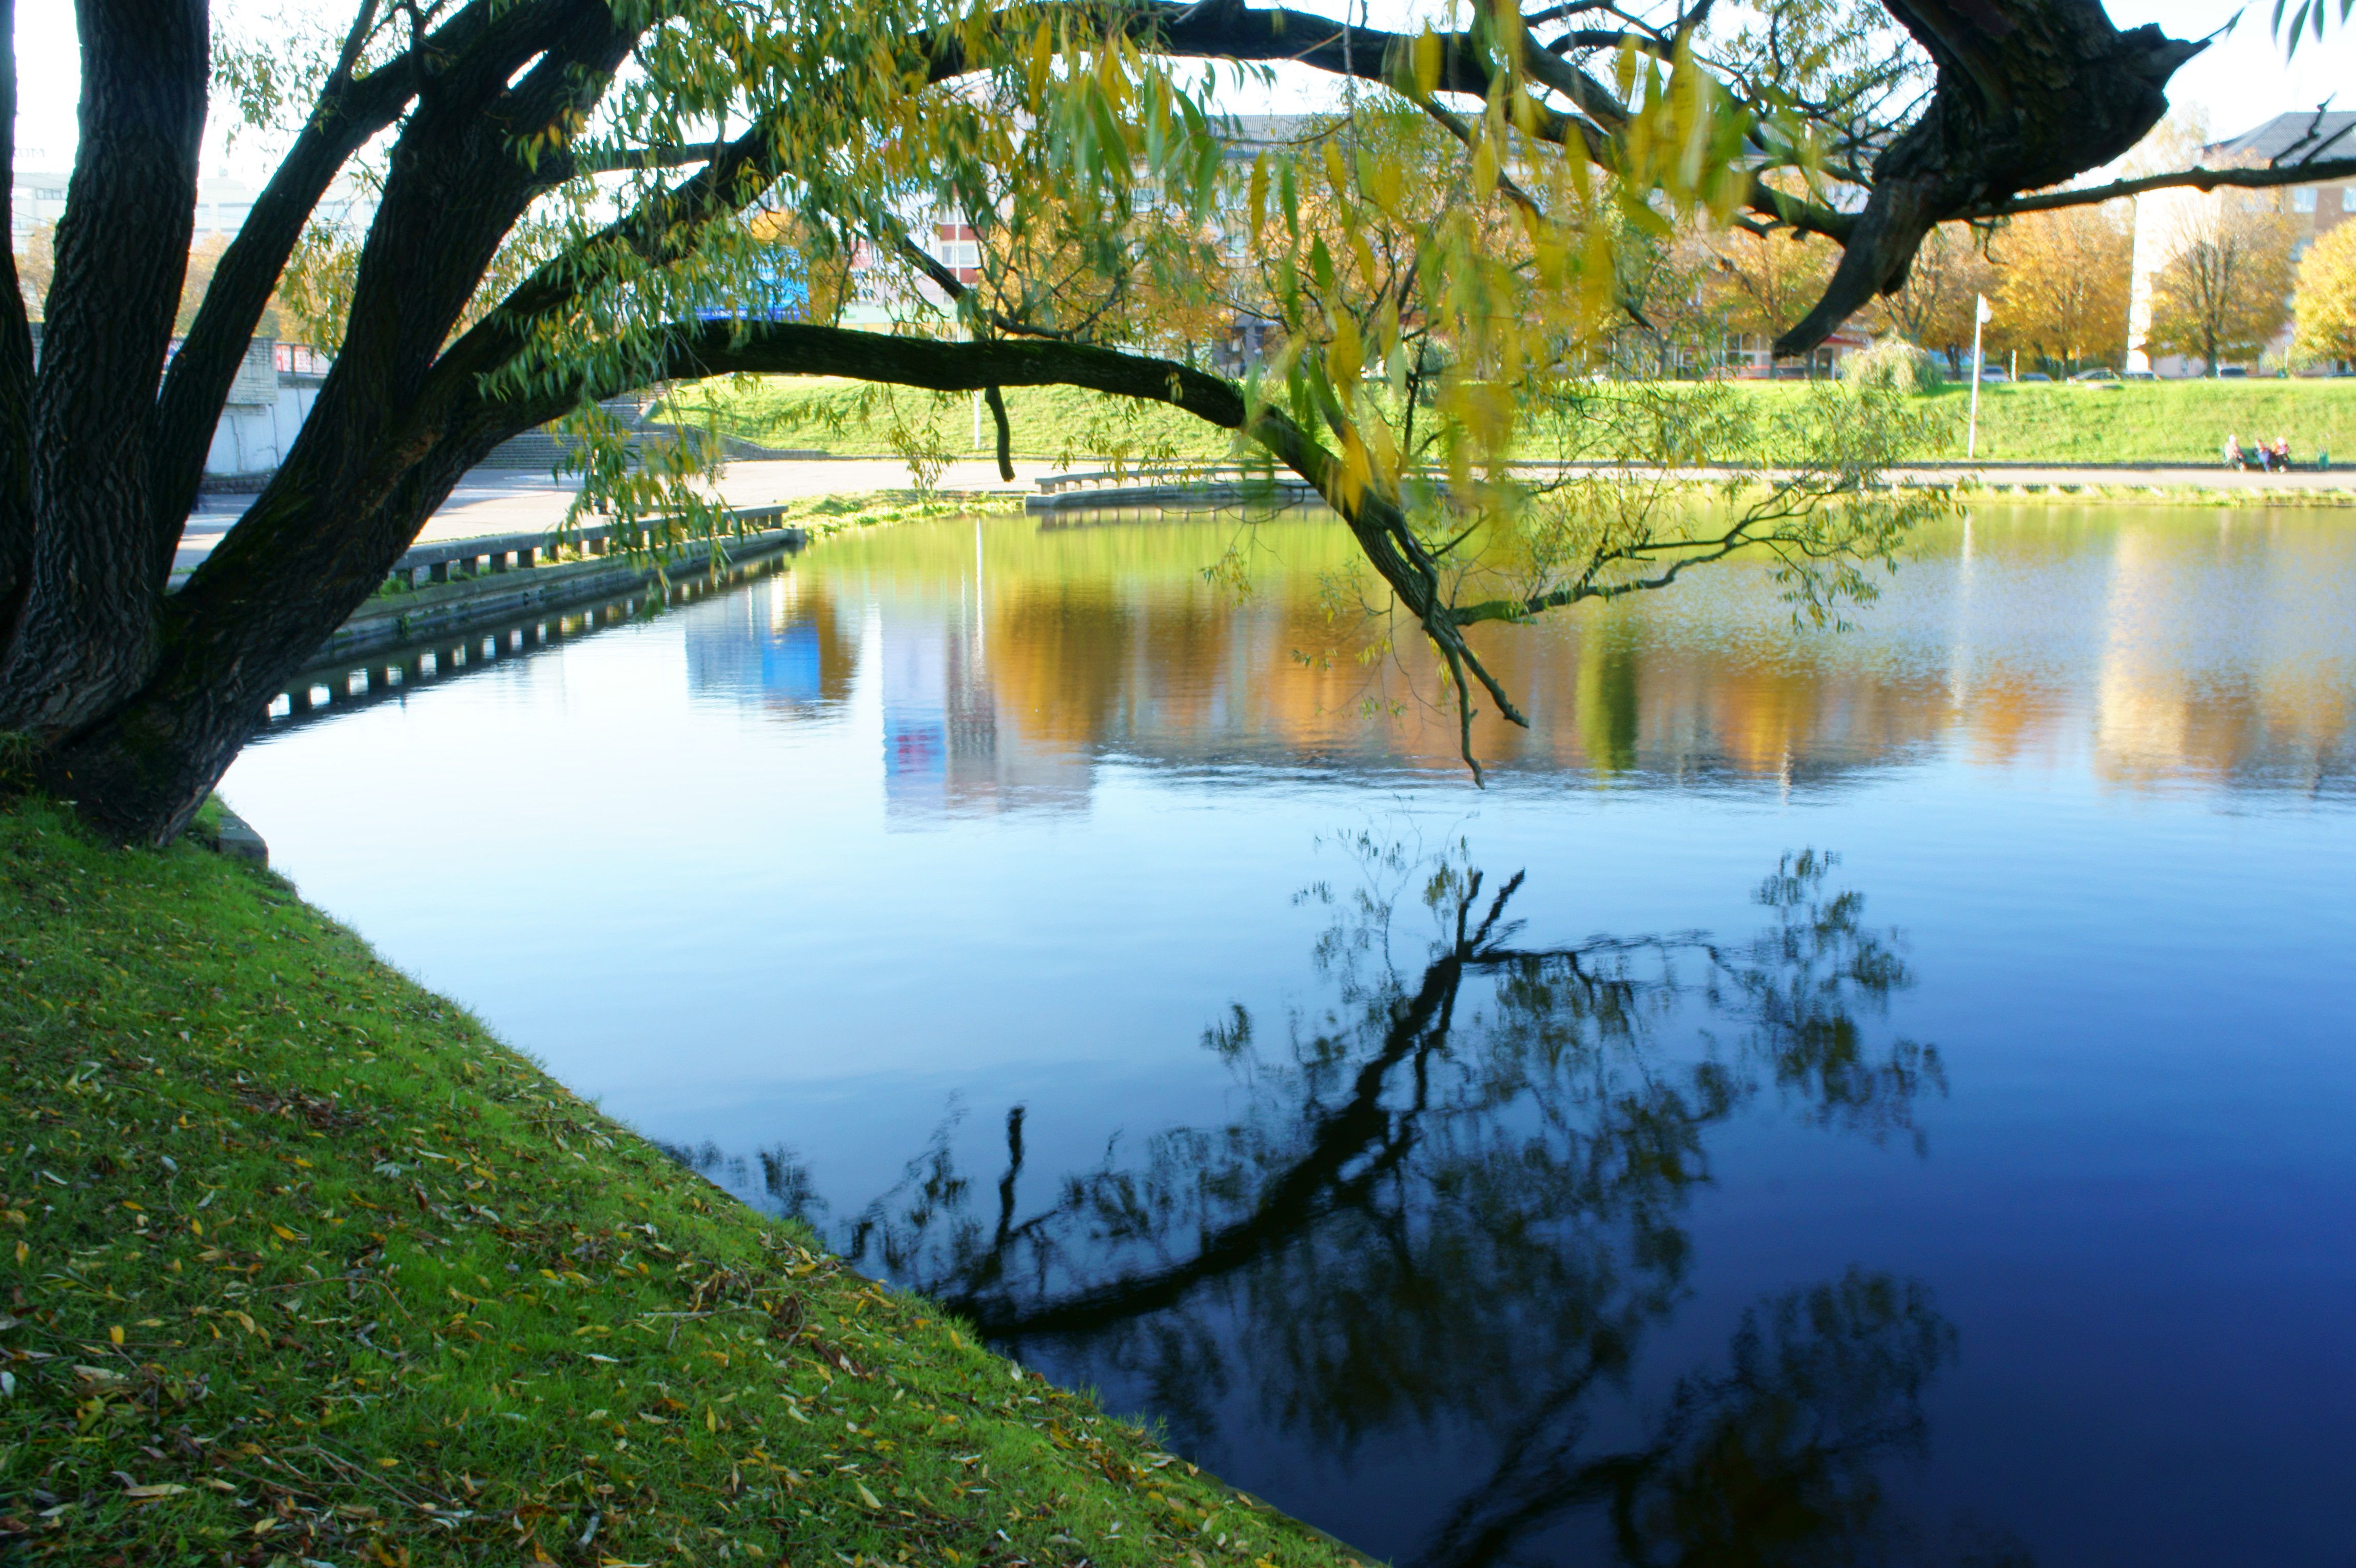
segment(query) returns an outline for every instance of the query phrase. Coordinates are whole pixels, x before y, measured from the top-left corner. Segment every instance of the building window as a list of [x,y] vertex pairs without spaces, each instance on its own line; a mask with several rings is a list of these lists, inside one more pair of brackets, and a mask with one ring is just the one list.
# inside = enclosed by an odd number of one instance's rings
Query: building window
[[2292,193],[2292,210],[2301,213],[2314,213],[2318,209],[2318,192],[2316,188],[2308,187],[2295,188]]
[[2340,209],[2342,212],[2356,212],[2356,185],[2343,186],[2340,190]]

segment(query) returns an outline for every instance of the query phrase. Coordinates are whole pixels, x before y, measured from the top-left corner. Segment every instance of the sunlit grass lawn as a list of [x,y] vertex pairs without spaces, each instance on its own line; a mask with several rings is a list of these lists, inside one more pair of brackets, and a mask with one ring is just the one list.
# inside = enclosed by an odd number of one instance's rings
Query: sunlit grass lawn
[[[2324,452],[2356,460],[2356,380],[2127,382],[2109,391],[2069,383],[1992,385],[1982,392],[1977,456],[1997,461],[2214,463],[2227,434],[2239,434],[2244,446],[2286,434],[2302,464]],[[993,439],[985,416],[981,447],[975,447],[969,399],[905,392],[855,412],[859,391],[851,383],[766,378],[705,382],[677,394],[683,410],[701,410],[724,431],[772,446],[823,448],[839,455],[894,455],[893,427],[927,436],[956,456],[984,454]],[[1227,435],[1184,413],[1070,388],[1015,388],[1005,392],[1015,455],[1095,468],[1109,457],[1162,454],[1191,462],[1223,459],[1230,450]],[[1915,454],[1925,458],[1960,459],[1967,389],[1953,385],[1931,399],[1954,434],[1949,447]],[[1744,396],[1785,400],[1808,394],[1801,383],[1741,386]]]
[[[742,1208],[560,1087],[458,1008],[389,969],[275,878],[188,844],[160,854],[97,846],[52,805],[0,803],[0,1558],[88,1565],[567,1563],[1344,1563],[1345,1552],[1156,1449],[1146,1434],[984,1350],[924,1300],[880,1288],[811,1251],[808,1236]],[[452,918],[495,919],[454,900]]]

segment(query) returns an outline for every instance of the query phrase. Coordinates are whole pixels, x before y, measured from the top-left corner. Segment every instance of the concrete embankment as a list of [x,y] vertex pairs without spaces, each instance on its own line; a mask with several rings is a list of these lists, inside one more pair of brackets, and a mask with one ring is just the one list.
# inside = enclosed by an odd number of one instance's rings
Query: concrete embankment
[[[356,613],[319,650],[322,660],[349,657],[601,598],[654,581],[659,574],[652,562],[609,553],[613,530],[600,527],[583,530],[567,542],[572,554],[551,560],[548,534],[520,534],[440,541],[415,547],[396,562],[388,589]],[[714,545],[697,546],[663,563],[660,575],[707,575],[717,566],[802,547],[808,537],[803,528],[781,524],[783,507],[740,514],[746,532]]]
[[[1969,496],[2213,506],[2356,506],[2356,468],[2297,469],[2273,473],[2167,464],[2065,465],[1959,462],[1912,464],[1887,471],[1888,482],[1902,487],[1947,488]],[[1187,467],[1168,473],[1115,470],[1059,473],[1044,478],[1023,504],[1032,514],[1179,510],[1233,506],[1280,510],[1323,504],[1314,489],[1294,476],[1213,466]],[[1533,473],[1657,479],[1661,470],[1599,464],[1518,465]],[[1699,485],[1773,478],[1771,471],[1739,466],[1701,466],[1672,471],[1672,478]]]

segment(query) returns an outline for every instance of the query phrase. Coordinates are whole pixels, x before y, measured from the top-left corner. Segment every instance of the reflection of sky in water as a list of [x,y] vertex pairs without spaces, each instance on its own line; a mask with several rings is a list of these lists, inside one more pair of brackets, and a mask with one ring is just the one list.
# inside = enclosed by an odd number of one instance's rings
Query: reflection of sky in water
[[[1737,942],[1773,925],[1749,896],[1788,850],[1839,850],[1825,890],[1860,893],[1859,929],[1901,932],[1912,983],[1853,1019],[1863,1050],[1934,1043],[1947,1085],[1912,1097],[1912,1132],[1877,1142],[1738,1048],[1757,1017],[1658,991],[1641,1047],[1612,1058],[1622,1084],[1686,1085],[1711,1052],[1751,1062],[1745,1091],[1696,1122],[1688,1180],[1530,1220],[1526,1248],[1462,1263],[1500,1296],[1430,1294],[1431,1326],[1393,1279],[1377,1301],[1317,1299],[1381,1245],[1427,1265],[1560,1192],[1492,1180],[1452,1230],[1439,1202],[1480,1142],[1563,1154],[1609,1122],[1565,1081],[1505,1093],[1497,976],[1474,976],[1434,1077],[1473,1107],[1418,1144],[1396,1213],[1361,1205],[1124,1327],[1022,1341],[1027,1359],[1172,1420],[1203,1458],[1373,1550],[1440,1561],[1605,1559],[1612,1498],[1551,1497],[1604,1458],[1650,1455],[1632,1499],[1656,1547],[1697,1528],[1661,1510],[1783,1419],[1848,1435],[1891,1498],[1865,1561],[1965,1562],[2024,1541],[2041,1563],[2342,1563],[2356,1463],[2356,1351],[2344,1328],[2356,1258],[2350,703],[2356,695],[2356,532],[2330,515],[1986,510],[1931,545],[1843,635],[1802,632],[1758,578],[1725,572],[1623,610],[1490,635],[1534,731],[1481,730],[1498,782],[1476,793],[1449,760],[1453,718],[1420,706],[1414,650],[1362,663],[1320,613],[1317,579],[1345,564],[1330,530],[1264,530],[1252,597],[1234,605],[1199,575],[1234,534],[1226,524],[1051,530],[1009,519],[839,539],[752,589],[281,733],[242,758],[225,787],[308,895],[648,1133],[721,1153],[714,1174],[764,1202],[762,1152],[786,1149],[843,1229],[942,1135],[985,1243],[997,1222],[1009,1108],[1025,1108],[1016,1218],[1049,1233],[1065,1176],[1151,1169],[1156,1135],[1191,1131],[1282,1164],[1339,1088],[1308,1089],[1291,1052],[1341,1001],[1310,955],[1347,908],[1295,894],[1361,884],[1341,836],[1364,828],[1436,851],[1461,835],[1493,881],[1526,870],[1512,907],[1529,948],[1697,929]],[[1440,1380],[1422,1391],[1404,1369],[1289,1382],[1358,1314],[1367,1357],[1410,1348]],[[1144,1266],[1063,1239],[1050,1285]],[[1394,950],[1410,993],[1423,970],[1431,920],[1415,907]],[[1255,1050],[1227,1060],[1202,1042],[1243,1006]],[[1194,1229],[1154,1240],[1182,1261],[1215,1217],[1187,1209]],[[1588,1364],[1614,1324],[1627,1359]]]

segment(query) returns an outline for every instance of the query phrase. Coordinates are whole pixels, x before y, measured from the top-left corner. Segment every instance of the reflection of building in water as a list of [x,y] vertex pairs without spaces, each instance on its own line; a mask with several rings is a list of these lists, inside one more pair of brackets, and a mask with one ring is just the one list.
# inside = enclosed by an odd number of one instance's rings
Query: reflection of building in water
[[2309,529],[2289,533],[2272,521],[2224,514],[2197,533],[2187,523],[2130,523],[2118,529],[2104,618],[2104,649],[2096,683],[2095,767],[2115,781],[2140,782],[2186,775],[2300,780],[2310,788],[2347,771],[2351,671],[2347,651],[2347,552]]
[[[1484,628],[1482,643],[1501,682],[1531,716],[1527,731],[1480,717],[1473,744],[1484,760],[1525,772],[1674,783],[1753,781],[1810,787],[1951,748],[1982,765],[2087,764],[2108,779],[2340,779],[2349,768],[2351,539],[2306,520],[2085,519],[2040,513],[1976,524],[1970,559],[1913,572],[1848,635],[1796,630],[1767,580],[1575,613],[1544,626]],[[1458,772],[1456,714],[1438,703],[1429,650],[1405,628],[1331,616],[1323,585],[1344,564],[1348,541],[1308,522],[1268,525],[1273,565],[1240,602],[1202,576],[1235,535],[1220,523],[1054,531],[1012,521],[912,525],[837,542],[754,596],[756,607],[698,620],[689,646],[692,680],[796,718],[844,704],[861,662],[878,704],[888,804],[894,815],[1083,804],[1101,755],[1183,767],[1236,764]]]
[[1090,749],[1001,722],[1002,700],[993,681],[984,619],[987,580],[978,551],[973,564],[948,580],[934,576],[919,590],[901,582],[878,595],[876,630],[887,814],[896,818],[1023,808],[1080,809],[1087,804],[1094,770]]
[[789,569],[746,592],[698,610],[686,623],[684,637],[690,692],[700,694],[725,695],[788,715],[811,716],[840,708],[848,698],[858,660],[855,641],[844,634],[824,585],[806,582],[800,573]]

